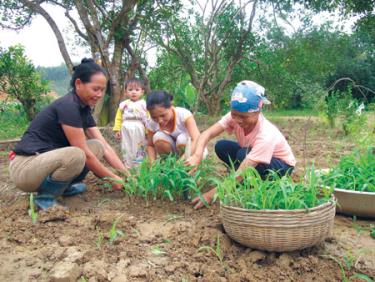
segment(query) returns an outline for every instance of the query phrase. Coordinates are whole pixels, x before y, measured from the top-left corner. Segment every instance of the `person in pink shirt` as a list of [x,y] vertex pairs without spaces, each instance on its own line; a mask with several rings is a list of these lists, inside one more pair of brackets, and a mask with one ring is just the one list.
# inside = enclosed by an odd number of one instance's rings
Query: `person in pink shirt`
[[[199,138],[194,152],[190,158],[186,161],[186,165],[196,166],[201,162],[204,148],[210,140],[226,131],[236,136],[237,142],[229,140],[221,140],[216,143],[215,147],[215,151],[220,160],[221,160],[229,166],[233,165],[238,174],[250,166],[254,167],[264,179],[270,171],[275,171],[281,176],[285,175],[293,171],[296,161],[291,149],[285,138],[279,130],[261,114],[262,105],[270,103],[264,95],[265,89],[260,85],[252,81],[240,81],[231,94],[231,111],[225,115],[216,123],[201,134]],[[217,190],[213,189],[202,195],[209,204]],[[198,197],[192,201],[196,209],[204,206]]]

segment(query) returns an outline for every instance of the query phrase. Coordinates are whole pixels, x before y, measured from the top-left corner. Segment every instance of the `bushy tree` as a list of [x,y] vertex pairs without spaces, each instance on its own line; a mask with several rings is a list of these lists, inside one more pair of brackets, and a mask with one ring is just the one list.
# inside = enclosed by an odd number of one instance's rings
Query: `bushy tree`
[[24,54],[24,47],[17,45],[6,49],[0,48],[0,90],[4,92],[8,95],[18,100],[22,105],[29,120],[31,121],[35,116],[37,112],[37,105],[41,100],[43,94],[47,94],[49,90],[48,82],[42,79],[40,73],[37,72],[34,66],[28,58]]
[[159,21],[154,21],[148,26],[151,39],[158,45],[165,59],[174,61],[174,71],[188,75],[191,84],[199,95],[193,107],[195,112],[202,103],[209,114],[214,115],[220,113],[220,106],[226,89],[232,80],[232,75],[236,65],[242,60],[250,55],[255,39],[252,31],[256,8],[258,7],[258,1],[250,1],[240,6],[235,5],[233,1],[218,0],[205,2],[197,1],[189,1],[194,8],[189,8],[185,6],[183,10],[164,15]]
[[[0,2],[0,26],[17,30],[31,23],[36,14],[43,17],[54,33],[64,60],[69,71],[72,72],[73,64],[70,54],[61,31],[55,20],[55,16],[46,9],[46,4],[61,8],[65,13],[66,18],[72,26],[72,33],[76,36],[77,44],[88,46],[94,59],[98,53],[101,63],[108,72],[109,78],[109,99],[101,99],[96,106],[94,114],[98,121],[104,101],[108,101],[109,107],[106,111],[110,115],[105,120],[114,120],[115,114],[123,92],[124,79],[131,78],[137,73],[145,80],[147,85],[148,80],[142,58],[145,54],[146,39],[148,31],[143,29],[140,23],[142,18],[158,18],[159,9],[153,1],[142,0],[114,1],[101,1],[87,0],[83,1],[61,0],[8,0]],[[178,8],[178,0],[163,0],[163,9]]]

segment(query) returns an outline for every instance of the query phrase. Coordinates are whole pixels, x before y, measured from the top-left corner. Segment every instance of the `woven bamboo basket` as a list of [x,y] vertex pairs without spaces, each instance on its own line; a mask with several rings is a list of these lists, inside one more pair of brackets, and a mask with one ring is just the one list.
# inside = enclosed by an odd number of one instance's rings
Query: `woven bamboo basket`
[[225,230],[230,237],[241,244],[255,249],[280,252],[298,250],[313,246],[319,243],[332,234],[333,230],[335,211],[336,206],[334,201],[330,201],[326,203],[310,209],[286,210],[255,210],[233,207],[222,204],[220,209],[222,220]]

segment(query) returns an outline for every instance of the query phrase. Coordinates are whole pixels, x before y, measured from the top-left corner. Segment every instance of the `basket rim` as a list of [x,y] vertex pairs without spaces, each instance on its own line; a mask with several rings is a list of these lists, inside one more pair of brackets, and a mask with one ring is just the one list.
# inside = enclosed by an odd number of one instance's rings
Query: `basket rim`
[[334,188],[334,191],[346,193],[351,194],[355,194],[364,195],[375,196],[375,192],[361,191],[352,190],[348,189],[338,188]]
[[268,209],[259,209],[261,210],[253,209],[249,209],[238,207],[222,204],[224,203],[220,202],[220,206],[224,208],[229,209],[245,212],[254,213],[267,213],[271,214],[284,213],[284,214],[291,213],[306,213],[315,211],[323,209],[333,205],[334,206],[336,206],[336,199],[334,195],[332,193],[332,198],[328,201],[327,202],[322,204],[315,207],[304,209],[294,209],[290,210],[284,209],[278,209],[274,210]]

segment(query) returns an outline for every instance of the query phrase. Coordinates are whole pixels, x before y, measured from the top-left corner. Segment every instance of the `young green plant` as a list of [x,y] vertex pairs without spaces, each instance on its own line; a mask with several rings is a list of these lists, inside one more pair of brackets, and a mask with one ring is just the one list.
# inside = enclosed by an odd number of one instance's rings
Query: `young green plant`
[[219,235],[217,236],[216,245],[214,249],[212,246],[204,246],[200,247],[198,251],[207,251],[215,255],[219,261],[222,266],[225,267],[224,262],[224,255],[221,249],[220,239]]
[[160,246],[153,246],[151,249],[151,251],[153,254],[158,256],[161,255],[167,254],[167,252],[163,250]]
[[32,223],[35,224],[36,224],[38,218],[38,214],[37,214],[34,201],[34,197],[33,193],[30,193],[29,200],[29,206],[28,213],[32,220]]
[[109,243],[112,244],[114,243],[116,239],[120,236],[124,236],[124,233],[120,230],[117,229],[117,225],[120,219],[121,219],[121,215],[119,218],[115,219],[110,230],[108,235],[109,239]]
[[[341,259],[335,256],[330,255],[326,255],[322,256],[325,257],[334,261],[337,263],[340,269],[342,281],[344,282],[348,282],[358,278],[367,282],[374,282],[370,277],[365,274],[356,272],[353,272],[353,268],[355,268],[356,259],[354,255],[350,252],[347,254]],[[349,276],[348,276],[347,272],[351,273],[352,272],[354,273],[353,274]]]

